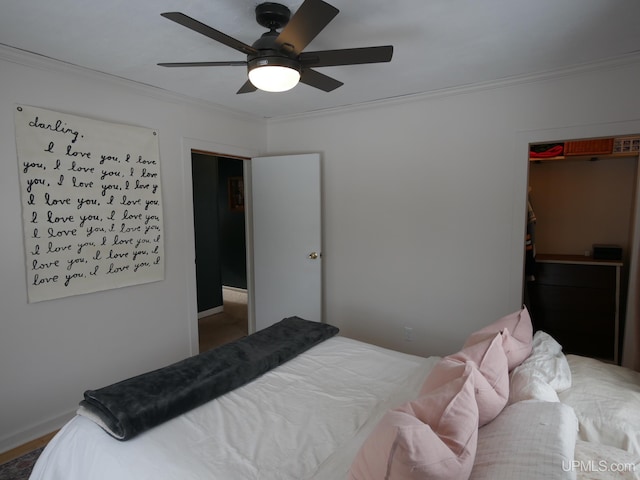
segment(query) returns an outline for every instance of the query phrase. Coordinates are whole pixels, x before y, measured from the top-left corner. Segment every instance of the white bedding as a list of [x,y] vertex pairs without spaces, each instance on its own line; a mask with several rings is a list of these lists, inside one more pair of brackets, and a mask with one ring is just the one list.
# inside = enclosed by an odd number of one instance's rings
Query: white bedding
[[566,355],[572,372],[572,384],[571,388],[559,394],[560,401],[569,405],[574,409],[580,425],[579,438],[584,441],[595,442],[625,450],[640,458],[640,373],[590,358],[574,355]]
[[333,480],[346,478],[349,467],[360,445],[386,411],[416,397],[426,376],[439,357],[423,358],[384,349],[342,337],[333,337],[257,379],[248,385],[221,397],[125,442],[116,441],[90,420],[77,416],[54,437],[39,459],[32,474],[31,480],[87,480],[170,479],[245,480],[249,479],[300,480]]
[[[358,450],[386,411],[416,398],[428,373],[441,358],[426,358],[400,353],[338,336],[327,340],[245,386],[125,442],[115,440],[89,419],[77,416],[56,435],[40,457],[31,476],[31,480],[202,480],[344,480]],[[500,417],[480,430],[477,463],[470,478],[498,478],[521,479],[536,478],[537,472],[553,471],[557,478],[575,478],[579,480],[640,479],[640,373],[582,357],[563,355],[554,341],[539,332],[530,359],[512,373],[512,388],[518,393]],[[575,464],[567,465],[573,449],[576,416],[579,423],[579,439],[575,444]],[[562,411],[566,421],[549,420],[548,409]],[[568,414],[566,404],[576,412]],[[546,428],[544,435],[533,433]],[[543,406],[541,400],[554,400]]]
[[577,440],[575,450],[574,469],[577,471],[577,480],[640,480],[640,457],[624,450],[594,442],[590,442]]

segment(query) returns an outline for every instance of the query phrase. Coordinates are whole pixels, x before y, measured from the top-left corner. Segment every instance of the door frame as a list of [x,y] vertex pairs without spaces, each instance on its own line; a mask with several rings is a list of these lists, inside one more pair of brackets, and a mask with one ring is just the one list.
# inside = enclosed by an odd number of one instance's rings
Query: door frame
[[[524,300],[524,274],[526,226],[528,217],[527,208],[530,163],[529,158],[529,152],[530,144],[541,143],[563,142],[569,139],[583,139],[637,135],[640,131],[640,119],[631,119],[627,121],[570,126],[535,130],[516,131],[515,152],[514,158],[524,160],[516,162],[514,173],[514,188],[518,188],[518,194],[514,198],[520,197],[520,202],[515,202],[513,212],[513,230],[511,260],[512,270],[510,298],[520,298],[520,308]],[[630,272],[639,267],[640,257],[640,247],[638,243],[640,231],[640,157],[638,157],[635,183],[636,189],[632,207],[633,211],[631,230],[631,249],[629,263],[626,267]],[[620,340],[618,354],[618,361],[622,359],[621,352],[626,342],[624,336]],[[625,294],[626,302],[626,308],[629,304],[629,289],[632,284],[628,281]],[[626,325],[629,317],[629,309],[625,308],[627,317],[620,319],[620,325]],[[519,183],[523,178],[525,183]]]
[[183,170],[182,183],[184,214],[182,219],[184,232],[187,237],[187,244],[182,251],[182,263],[185,267],[185,287],[187,296],[189,300],[187,312],[188,321],[187,328],[187,338],[190,354],[195,355],[199,353],[197,300],[195,252],[195,238],[193,217],[194,213],[191,162],[191,154],[193,150],[223,157],[243,159],[243,171],[245,186],[245,219],[247,262],[248,332],[252,334],[255,330],[255,320],[252,297],[253,293],[253,238],[251,209],[250,158],[260,156],[261,152],[245,147],[228,145],[204,140],[182,137],[182,164]]

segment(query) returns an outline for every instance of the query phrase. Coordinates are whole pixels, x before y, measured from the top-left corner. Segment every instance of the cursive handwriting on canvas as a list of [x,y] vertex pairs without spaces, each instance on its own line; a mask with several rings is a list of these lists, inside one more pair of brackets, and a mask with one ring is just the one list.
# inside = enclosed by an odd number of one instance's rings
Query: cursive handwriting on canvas
[[164,250],[158,140],[156,132],[149,129],[105,122],[27,106],[18,106],[14,115],[22,205],[28,300],[34,302],[164,279]]

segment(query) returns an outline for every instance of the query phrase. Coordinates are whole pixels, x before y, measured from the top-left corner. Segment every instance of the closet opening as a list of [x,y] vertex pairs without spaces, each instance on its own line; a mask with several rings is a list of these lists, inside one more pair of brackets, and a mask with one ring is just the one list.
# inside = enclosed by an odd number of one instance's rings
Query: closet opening
[[529,144],[527,235],[525,253],[524,300],[531,313],[534,328],[546,331],[562,345],[564,352],[578,354],[620,363],[626,319],[630,272],[637,270],[640,225],[637,225],[639,171],[640,135],[619,137],[582,139]]

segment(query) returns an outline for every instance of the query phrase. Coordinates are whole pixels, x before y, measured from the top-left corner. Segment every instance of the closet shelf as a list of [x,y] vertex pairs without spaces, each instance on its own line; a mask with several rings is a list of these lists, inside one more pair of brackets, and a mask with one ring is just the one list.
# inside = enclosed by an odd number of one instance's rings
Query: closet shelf
[[[635,136],[633,137],[621,137],[571,141],[560,143],[548,144],[556,147],[561,144],[563,147],[560,155],[549,157],[541,157],[537,156],[528,158],[532,162],[538,162],[568,160],[589,160],[598,159],[601,157],[612,158],[636,156],[640,155],[640,137]],[[531,147],[529,152],[533,152],[533,147]]]

